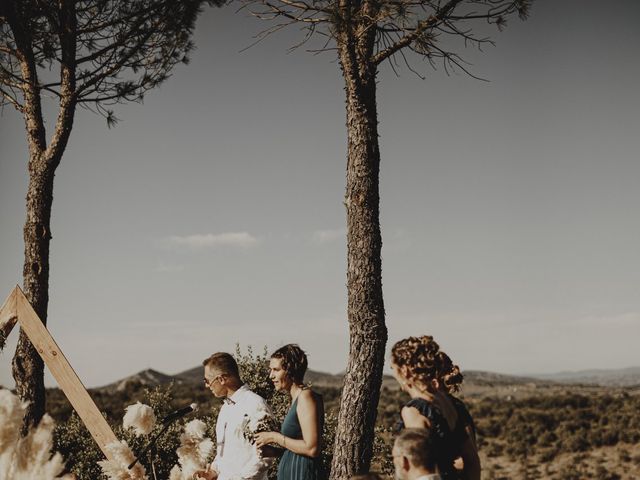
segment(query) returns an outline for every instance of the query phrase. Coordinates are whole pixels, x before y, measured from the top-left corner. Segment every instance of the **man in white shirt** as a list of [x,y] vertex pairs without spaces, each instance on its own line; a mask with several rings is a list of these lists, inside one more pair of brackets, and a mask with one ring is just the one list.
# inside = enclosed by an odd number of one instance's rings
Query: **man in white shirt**
[[251,432],[256,430],[257,425],[272,415],[266,401],[246,387],[240,378],[237,364],[232,355],[222,352],[217,352],[204,361],[204,382],[213,395],[224,400],[217,419],[216,428],[217,449],[215,458],[208,470],[196,472],[194,478],[209,480],[266,480],[268,468],[272,459],[263,457],[258,449],[249,439]]
[[419,428],[408,428],[401,431],[394,443],[392,453],[395,470],[395,476],[397,480],[441,480],[441,476],[437,473],[436,461],[430,433],[427,429]]

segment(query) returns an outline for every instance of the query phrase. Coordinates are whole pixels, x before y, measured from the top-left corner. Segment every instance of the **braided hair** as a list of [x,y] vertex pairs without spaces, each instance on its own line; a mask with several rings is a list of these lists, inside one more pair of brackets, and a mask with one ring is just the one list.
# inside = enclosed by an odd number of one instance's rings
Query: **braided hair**
[[463,376],[458,366],[453,364],[450,358],[445,352],[441,351],[439,346],[432,336],[425,335],[418,337],[409,337],[399,341],[393,346],[391,354],[392,363],[406,370],[408,379],[413,380],[426,387],[433,380],[437,380],[445,389],[450,394],[458,391],[463,380]]

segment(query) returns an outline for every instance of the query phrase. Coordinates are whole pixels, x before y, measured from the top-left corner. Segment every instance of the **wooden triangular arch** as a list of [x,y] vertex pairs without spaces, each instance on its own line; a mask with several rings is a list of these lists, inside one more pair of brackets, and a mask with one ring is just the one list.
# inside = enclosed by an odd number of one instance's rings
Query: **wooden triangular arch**
[[112,430],[100,412],[77,375],[49,332],[43,324],[19,286],[16,286],[0,309],[0,331],[6,339],[14,326],[18,323],[38,352],[51,373],[105,456],[109,461],[114,459],[105,446],[118,441]]

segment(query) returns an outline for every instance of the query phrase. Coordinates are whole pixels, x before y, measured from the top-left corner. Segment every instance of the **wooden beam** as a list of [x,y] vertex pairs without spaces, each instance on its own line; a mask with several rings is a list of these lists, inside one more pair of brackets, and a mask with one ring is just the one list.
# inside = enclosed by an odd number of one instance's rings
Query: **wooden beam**
[[32,307],[21,289],[17,287],[15,294],[18,320],[22,329],[26,334],[43,359],[45,363],[77,413],[108,460],[114,460],[106,448],[107,445],[118,440],[66,358]]
[[17,315],[16,295],[20,287],[16,286],[9,295],[0,309],[0,331],[6,340],[18,320]]

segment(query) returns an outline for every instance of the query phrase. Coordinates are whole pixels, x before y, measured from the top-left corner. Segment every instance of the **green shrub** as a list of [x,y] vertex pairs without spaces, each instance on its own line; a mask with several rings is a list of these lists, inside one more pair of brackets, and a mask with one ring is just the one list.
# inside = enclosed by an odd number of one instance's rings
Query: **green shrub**
[[[105,479],[97,462],[104,459],[103,454],[78,416],[74,412],[67,421],[59,422],[54,430],[54,451],[60,452],[65,460],[67,470],[73,472],[79,480],[92,480]],[[152,449],[145,455],[138,459],[150,476],[153,467],[159,479],[168,479],[171,468],[177,463],[176,451],[180,443],[179,439],[184,427],[185,423],[192,420],[183,418],[173,424],[160,436]],[[144,400],[154,411],[156,418],[162,419],[171,409],[171,403],[173,384],[146,390]],[[135,455],[139,455],[153,438],[161,431],[163,425],[159,422],[148,436],[137,436],[130,430],[123,430],[121,423],[110,426],[118,439],[125,440]],[[208,426],[211,432],[212,417],[204,415],[202,419]]]
[[105,478],[102,474],[99,466],[97,462],[105,458],[83,423],[74,412],[68,420],[62,423],[57,423],[53,435],[53,451],[60,452],[64,459],[67,470],[74,473],[78,480],[96,480]]

